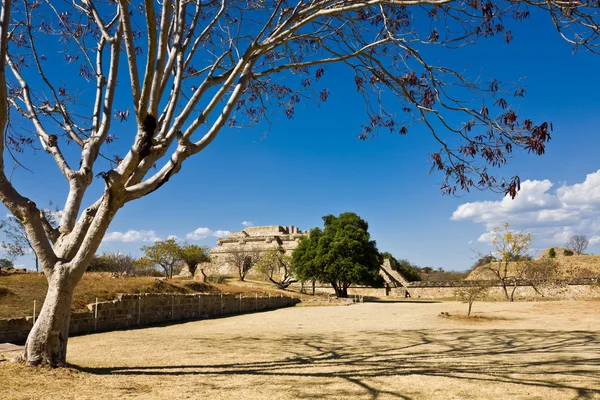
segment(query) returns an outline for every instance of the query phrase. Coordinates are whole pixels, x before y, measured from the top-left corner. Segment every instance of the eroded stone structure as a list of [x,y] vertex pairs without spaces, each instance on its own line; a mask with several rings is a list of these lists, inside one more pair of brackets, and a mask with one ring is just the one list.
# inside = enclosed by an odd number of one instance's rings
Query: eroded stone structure
[[270,249],[280,246],[285,250],[286,254],[291,256],[294,249],[298,246],[300,239],[304,236],[308,235],[308,231],[302,231],[298,228],[294,226],[283,226],[276,225],[272,226],[261,226],[249,227],[239,232],[233,232],[228,237],[217,240],[217,246],[211,250],[211,262],[216,273],[229,273],[233,272],[233,266],[229,266],[228,259],[232,253],[242,251],[256,251],[263,253]]

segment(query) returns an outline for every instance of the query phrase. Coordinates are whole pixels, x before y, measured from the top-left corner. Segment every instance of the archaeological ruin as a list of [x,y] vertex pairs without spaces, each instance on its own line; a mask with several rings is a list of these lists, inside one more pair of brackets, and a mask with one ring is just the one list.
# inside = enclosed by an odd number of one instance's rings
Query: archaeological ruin
[[280,246],[290,257],[302,237],[308,235],[308,231],[303,231],[294,226],[285,226],[274,225],[270,226],[258,226],[248,227],[239,232],[231,232],[227,238],[221,238],[217,240],[217,246],[212,249],[210,254],[211,258],[211,265],[206,265],[201,268],[205,270],[209,269],[215,273],[227,274],[233,272],[233,268],[228,260],[233,253],[246,251],[263,253],[270,249]]

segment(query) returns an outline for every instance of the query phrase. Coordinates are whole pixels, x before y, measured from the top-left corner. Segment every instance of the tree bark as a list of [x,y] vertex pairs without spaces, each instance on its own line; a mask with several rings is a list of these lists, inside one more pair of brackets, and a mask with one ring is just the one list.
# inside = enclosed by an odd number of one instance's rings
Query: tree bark
[[48,279],[48,291],[41,311],[29,335],[23,352],[19,360],[28,365],[45,365],[53,367],[66,366],[66,358],[71,308],[74,285],[72,276],[66,271],[57,266],[54,272]]

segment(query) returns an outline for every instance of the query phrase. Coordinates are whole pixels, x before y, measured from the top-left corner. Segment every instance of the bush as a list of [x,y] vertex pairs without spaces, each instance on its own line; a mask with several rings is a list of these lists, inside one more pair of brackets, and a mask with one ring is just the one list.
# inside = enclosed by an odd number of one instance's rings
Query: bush
[[573,256],[574,254],[574,252],[572,250],[566,249],[563,252],[564,256]]
[[222,284],[228,283],[227,282],[227,276],[219,274],[214,274],[216,275],[211,275],[207,276],[207,281],[211,283]]
[[549,251],[549,257],[552,258],[556,258],[556,252],[554,248],[551,248]]
[[3,296],[7,296],[14,293],[11,292],[11,291],[6,288],[0,287],[0,298],[5,297]]

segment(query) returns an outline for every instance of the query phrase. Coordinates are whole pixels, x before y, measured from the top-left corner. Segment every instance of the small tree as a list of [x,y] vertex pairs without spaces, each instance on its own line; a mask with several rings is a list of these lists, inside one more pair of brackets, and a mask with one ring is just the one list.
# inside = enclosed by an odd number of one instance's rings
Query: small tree
[[155,276],[160,275],[159,271],[156,267],[156,263],[146,257],[143,257],[136,259],[133,266],[135,270],[135,276]]
[[548,284],[556,278],[559,268],[559,264],[555,260],[543,258],[539,260],[526,262],[521,264],[523,269],[520,275],[522,280],[525,280],[537,293],[543,297],[544,295],[539,289],[543,286]]
[[488,296],[490,286],[484,282],[476,282],[475,284],[468,286],[457,288],[455,292],[458,299],[463,302],[468,303],[468,310],[467,317],[470,318],[473,303],[477,300],[483,299]]
[[548,252],[549,257],[553,259],[556,258],[556,252],[554,248],[550,248],[549,253]]
[[576,234],[578,235],[572,235],[568,240],[566,247],[571,250],[577,255],[581,255],[587,248],[589,244],[589,239],[584,235]]
[[[525,271],[525,268],[520,268],[517,262],[526,263],[526,261],[520,261],[531,259],[527,254],[531,241],[531,235],[520,232],[511,232],[509,224],[505,224],[501,227],[496,227],[493,231],[495,234],[492,244],[496,251],[498,261],[483,266],[482,268],[491,272],[498,279],[502,286],[505,297],[508,301],[514,301],[514,295],[517,285],[517,281]],[[509,295],[508,288],[509,284],[513,286],[512,292]],[[512,268],[508,267],[512,264]]]
[[194,276],[197,268],[198,264],[210,261],[210,248],[207,246],[201,246],[190,244],[184,244],[180,249],[180,256],[181,260],[185,263],[188,269],[192,276]]
[[140,249],[145,253],[145,257],[155,263],[155,265],[160,265],[163,269],[165,273],[165,277],[168,279],[172,278],[176,264],[181,260],[181,248],[177,243],[176,239],[169,239],[162,241],[156,241],[152,246],[144,246]]
[[10,260],[4,258],[0,258],[0,277],[2,273],[2,269],[12,268],[13,266],[13,262]]
[[109,272],[118,276],[130,275],[134,275],[136,271],[134,264],[136,260],[130,255],[119,253],[104,253],[100,256],[95,256],[88,270],[92,272]]
[[[291,256],[286,255],[285,250],[280,246],[268,250],[260,259],[257,264],[257,270],[262,273],[264,273],[271,282],[281,289],[285,289],[298,280],[294,278],[294,270]],[[274,278],[278,275],[278,279]]]
[[231,264],[235,267],[238,273],[240,281],[244,281],[247,274],[256,264],[259,260],[261,256],[259,251],[252,249],[244,249],[231,252],[227,257],[226,261]]
[[310,232],[308,240],[303,240],[295,250],[293,256],[300,279],[307,278],[330,283],[338,297],[347,297],[347,289],[351,284],[374,285],[381,285],[383,280],[379,273],[382,260],[376,246],[375,241],[371,240],[368,231],[368,223],[352,212],[346,212],[338,216],[328,215],[324,217],[324,230],[314,229]]

